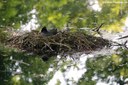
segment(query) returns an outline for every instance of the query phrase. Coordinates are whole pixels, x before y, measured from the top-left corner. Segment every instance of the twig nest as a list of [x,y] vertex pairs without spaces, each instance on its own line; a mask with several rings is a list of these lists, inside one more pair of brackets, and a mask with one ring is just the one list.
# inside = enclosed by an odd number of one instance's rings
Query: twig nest
[[109,41],[100,37],[96,37],[91,35],[88,35],[83,32],[58,32],[57,34],[49,36],[43,35],[41,35],[43,34],[36,31],[32,31],[32,32],[24,34],[20,36],[16,36],[12,38],[11,37],[8,41],[8,45],[9,43],[10,45],[20,49],[24,50],[28,52],[32,52],[39,55],[45,55],[50,56],[48,57],[54,56],[58,54],[63,54],[61,55],[68,53],[80,52],[93,51],[97,49],[100,49],[106,46],[109,46]]

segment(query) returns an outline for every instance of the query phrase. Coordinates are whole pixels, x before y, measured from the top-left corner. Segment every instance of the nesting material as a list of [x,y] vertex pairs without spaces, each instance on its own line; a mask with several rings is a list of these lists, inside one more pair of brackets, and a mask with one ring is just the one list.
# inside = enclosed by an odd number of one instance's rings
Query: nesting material
[[90,35],[85,34],[85,32],[59,32],[55,35],[47,36],[45,36],[40,33],[36,31],[34,31],[18,36],[14,36],[16,37],[11,38],[8,40],[8,44],[19,49],[20,49],[24,50],[28,52],[32,52],[39,55],[46,55],[50,57],[50,56],[54,56],[60,54],[62,55],[67,54],[78,52],[89,52],[93,51],[97,49],[101,49],[106,46],[109,46],[109,41],[100,37],[97,37]]

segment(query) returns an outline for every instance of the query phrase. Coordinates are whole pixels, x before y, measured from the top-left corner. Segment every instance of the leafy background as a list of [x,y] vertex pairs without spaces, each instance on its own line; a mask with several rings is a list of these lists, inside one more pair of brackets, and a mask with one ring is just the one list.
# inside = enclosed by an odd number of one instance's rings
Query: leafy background
[[[99,11],[94,10],[89,7],[96,3],[90,4],[91,0],[37,0],[1,0],[0,3],[0,57],[0,84],[5,85],[46,85],[53,76],[56,71],[57,71],[58,67],[57,63],[53,60],[56,60],[52,58],[45,62],[37,55],[29,55],[23,52],[19,52],[19,51],[13,48],[9,48],[5,46],[6,38],[7,38],[9,33],[4,31],[11,28],[16,29],[20,29],[21,25],[29,22],[32,18],[32,14],[29,13],[34,9],[36,9],[36,13],[35,14],[37,18],[38,24],[40,25],[39,30],[41,26],[54,27],[55,27],[61,30],[66,26],[72,27],[72,29],[77,29],[86,27],[92,29],[90,28],[94,28],[102,23],[104,23],[102,29],[113,32],[120,32],[122,31],[121,27],[124,26],[124,20],[125,22],[127,15],[128,17],[128,0],[98,0],[101,10]],[[122,85],[126,83],[125,80],[127,79],[128,75],[127,63],[128,57],[128,51],[121,48],[118,50],[122,51],[119,54],[115,54],[107,56],[100,56],[97,58],[91,58],[87,59],[86,66],[87,71],[84,74],[81,79],[75,84],[80,85],[95,85],[97,81],[101,79],[103,81],[108,82],[110,81],[109,76],[114,76],[114,81],[119,84]],[[65,61],[59,68],[63,73],[67,69],[63,68],[67,65],[70,65],[71,61]],[[48,69],[52,65],[54,69],[55,70],[49,73],[48,74]],[[96,74],[98,78],[96,80],[92,80],[92,79]],[[58,81],[56,85],[60,85],[61,84],[59,80]],[[74,68],[78,66],[74,64]],[[71,81],[75,82],[74,80]],[[67,82],[69,82],[68,79]]]

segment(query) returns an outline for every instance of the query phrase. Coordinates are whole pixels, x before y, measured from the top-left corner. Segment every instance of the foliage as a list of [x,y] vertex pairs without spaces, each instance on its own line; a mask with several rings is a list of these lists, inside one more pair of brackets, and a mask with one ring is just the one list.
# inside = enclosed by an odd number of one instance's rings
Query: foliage
[[5,31],[6,30],[0,29],[0,43],[5,43],[7,39],[8,35]]
[[0,46],[0,61],[1,59],[0,66],[0,83],[4,85],[39,85],[44,84],[50,79],[51,75],[46,75],[46,73],[49,67],[50,63],[54,62],[52,61],[49,60],[49,62],[43,62],[41,58],[38,57],[40,56],[34,55],[29,55],[28,53],[20,52],[17,51],[13,49],[7,48],[9,47],[5,47],[1,45]]
[[37,31],[33,31],[19,36],[13,37],[12,37],[7,41],[8,45],[10,45],[20,49],[25,50],[28,52],[32,52],[39,55],[43,56],[44,61],[48,60],[50,56],[51,57],[56,56],[59,54],[63,55],[67,55],[72,54],[76,52],[86,52],[90,53],[88,52],[96,50],[99,49],[101,49],[106,46],[107,47],[111,44],[108,40],[104,39],[101,37],[95,37],[92,35],[87,35],[84,31],[83,29],[82,32],[78,31],[74,32],[58,32],[57,34],[49,36],[43,35],[44,34]]
[[[122,51],[123,52],[119,54],[115,54],[108,56],[100,56],[96,58],[89,58],[87,61],[86,65],[88,70],[87,71],[79,81],[79,85],[83,85],[88,83],[86,82],[90,83],[97,82],[99,80],[103,81],[110,84],[110,82],[110,80],[112,85],[113,83],[112,82],[116,82],[117,83],[120,85],[122,85],[126,83],[125,80],[127,77],[128,79],[128,68],[127,70],[128,64],[127,66],[128,58],[128,51],[126,50],[121,49]],[[112,80],[109,77],[112,76],[110,77],[114,76],[115,78]],[[94,81],[93,77],[97,77],[96,78]],[[89,83],[88,85],[90,85]]]
[[70,21],[73,25],[77,25],[77,23],[79,20],[79,18],[83,18],[82,17],[85,13],[87,10],[86,11],[87,7],[86,2],[85,0],[75,1],[77,0],[63,0],[59,1],[55,0],[53,1],[49,0],[45,1],[45,4],[44,1],[40,0],[39,4],[37,4],[37,11],[39,11],[39,15],[38,16],[41,23],[43,23],[43,25],[53,25],[60,28],[61,26],[61,29],[64,25],[69,23]]
[[20,26],[22,21],[23,25],[25,23],[31,19],[31,16],[27,14],[33,9],[33,7],[37,0],[26,0],[28,1],[24,0],[3,0],[1,1],[0,2],[0,13],[1,11],[0,16],[0,26],[3,27],[10,26],[15,28]]
[[[8,38],[8,37],[9,32],[6,32],[8,28],[18,28],[23,24],[27,23],[28,22],[32,19],[32,16],[30,12],[34,9],[36,9],[36,13],[35,14],[37,18],[40,25],[40,26],[45,25],[49,27],[56,27],[59,29],[63,29],[65,25],[66,26],[70,28],[77,29],[85,27],[90,28],[90,29],[98,26],[102,23],[104,23],[103,28],[103,29],[116,32],[120,32],[124,21],[128,15],[128,6],[127,4],[128,0],[98,0],[99,4],[101,8],[101,11],[95,11],[89,7],[94,5],[88,2],[92,0],[0,0],[0,84],[5,85],[46,85],[49,80],[51,79],[54,74],[53,73],[49,74],[47,74],[48,69],[51,64],[55,64],[54,59],[55,58],[50,58],[47,62],[43,62],[40,57],[41,56],[36,55],[32,55],[24,52],[21,52],[21,50],[12,48],[5,46],[5,43]],[[79,80],[78,85],[95,85],[98,80],[102,80],[103,81],[108,82],[110,81],[109,76],[113,76],[115,77],[113,81],[117,82],[118,84],[123,85],[125,82],[126,84],[125,79],[128,78],[128,64],[127,66],[128,58],[127,60],[128,51],[126,50],[120,49],[121,53],[108,56],[100,56],[96,58],[91,59],[91,58],[88,59],[86,64],[87,68],[87,71],[83,77]],[[95,76],[99,77],[95,80],[93,80],[94,76]],[[53,67],[53,68],[57,68],[57,65]],[[74,43],[74,40],[72,40],[71,43]],[[66,65],[67,62],[62,63]],[[60,84],[59,80],[57,84]],[[63,66],[61,67],[63,71]],[[66,38],[65,41],[63,42],[66,42]],[[121,1],[122,3],[119,2]]]
[[[104,29],[112,31],[116,31],[117,32],[121,31],[120,27],[123,25],[122,20],[126,18],[127,12],[127,4],[125,4],[125,2],[122,4],[116,4],[116,1],[112,3],[108,4],[109,3],[102,3],[106,1],[102,1],[102,0],[99,2],[102,9],[100,10],[102,11],[95,11],[91,10],[88,8],[89,4],[89,2],[84,0],[77,1],[75,0],[69,0],[71,1],[65,0],[59,1],[55,0],[54,2],[49,0],[44,3],[44,1],[39,2],[36,7],[39,12],[38,16],[40,24],[41,23],[43,23],[43,25],[50,25],[55,26],[62,29],[62,27],[66,24],[68,24],[74,28],[78,28],[85,27],[93,28],[98,25],[102,23],[105,23]],[[109,28],[108,25],[112,25],[114,26],[113,28]],[[48,5],[51,4],[53,5]]]
[[[123,25],[122,21],[123,19],[123,22],[127,15],[127,9],[128,7],[125,1],[121,1],[123,2],[120,5],[119,1],[113,0],[114,1],[109,0],[105,1],[101,0],[99,0],[100,7],[102,8],[101,11],[95,11],[90,9],[89,7],[90,5],[88,0],[78,0],[80,1],[72,0],[60,0],[62,1],[54,0],[32,0],[27,1],[23,0],[19,1],[20,0],[14,0],[16,1],[10,0],[8,1],[6,0],[0,2],[0,10],[1,12],[0,17],[1,21],[0,19],[1,26],[8,26],[19,27],[22,21],[23,24],[30,21],[32,18],[30,12],[32,9],[36,9],[37,13],[34,14],[38,17],[38,22],[42,27],[42,25],[44,26],[45,25],[49,27],[56,27],[60,29],[61,29],[67,24],[71,27],[75,28],[79,28],[86,27],[93,28],[98,25],[102,23],[105,23],[104,29],[106,29],[112,31],[121,31],[119,27],[120,27]],[[113,28],[109,28],[108,25],[113,25]]]
[[128,17],[127,12],[128,5],[126,4],[128,1],[126,0],[127,1],[123,0],[125,1],[115,0],[111,1],[113,0],[99,0],[99,3],[102,8],[102,10],[99,15],[98,21],[104,22],[106,25],[104,28],[105,29],[116,32],[120,32],[121,30],[121,28],[123,24],[126,17],[127,15]]

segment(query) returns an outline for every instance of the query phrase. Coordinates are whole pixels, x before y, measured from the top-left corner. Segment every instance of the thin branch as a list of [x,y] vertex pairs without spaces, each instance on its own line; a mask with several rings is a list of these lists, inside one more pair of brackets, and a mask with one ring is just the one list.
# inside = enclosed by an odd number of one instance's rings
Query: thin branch
[[31,65],[25,62],[13,59],[12,60],[12,61],[22,63],[20,64],[24,64],[28,66],[29,66]]

